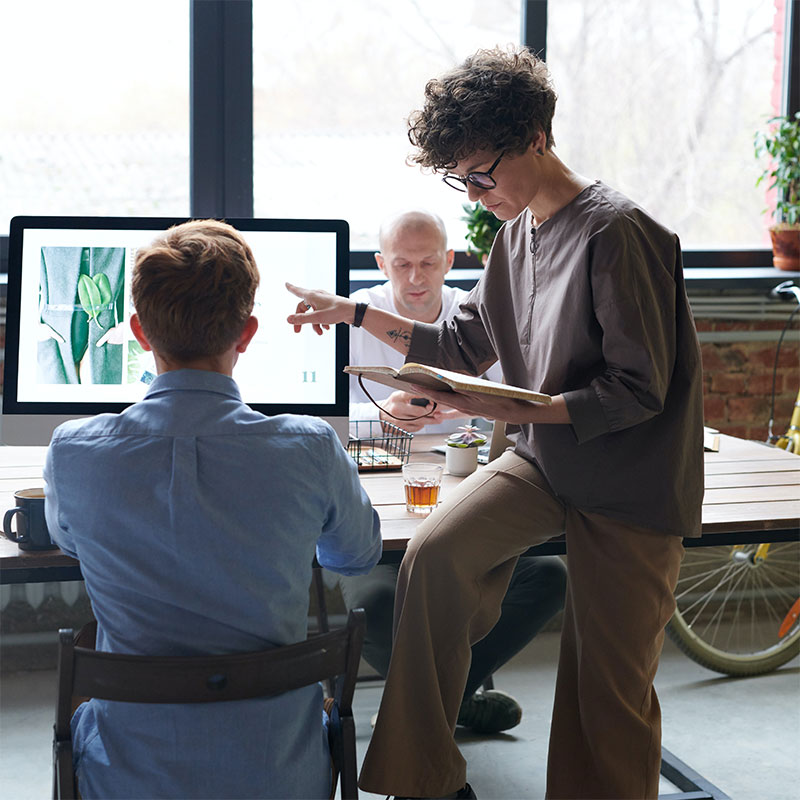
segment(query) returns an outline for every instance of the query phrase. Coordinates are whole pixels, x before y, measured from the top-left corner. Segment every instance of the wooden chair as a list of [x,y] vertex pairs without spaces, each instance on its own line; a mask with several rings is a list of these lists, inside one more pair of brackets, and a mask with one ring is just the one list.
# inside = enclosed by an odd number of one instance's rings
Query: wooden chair
[[365,614],[361,608],[349,613],[346,627],[312,637],[300,643],[249,653],[192,657],[152,657],[99,652],[88,647],[76,646],[71,628],[59,630],[58,691],[53,747],[54,769],[53,798],[75,798],[78,794],[73,767],[70,722],[74,707],[73,698],[93,698],[140,703],[206,703],[272,696],[337,676],[335,694],[330,712],[329,739],[334,770],[341,777],[341,799],[358,798],[355,729],[352,711],[352,701],[365,626]]

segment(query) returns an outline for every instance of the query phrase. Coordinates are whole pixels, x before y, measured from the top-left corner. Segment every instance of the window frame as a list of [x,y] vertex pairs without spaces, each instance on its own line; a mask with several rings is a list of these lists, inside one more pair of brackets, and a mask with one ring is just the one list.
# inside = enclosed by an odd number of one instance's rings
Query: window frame
[[[786,278],[794,274],[773,268],[771,249],[683,249],[683,258],[687,283],[690,288],[705,289],[721,288],[735,283],[738,288],[770,289],[777,279]],[[787,12],[787,32],[784,44],[785,49],[782,104],[783,113],[792,114],[800,110],[800,8],[800,3],[790,2]],[[547,41],[548,0],[521,0],[521,42],[546,61]],[[351,272],[375,268],[372,252],[353,251],[351,255]],[[451,279],[458,280],[454,270],[479,267],[479,261],[462,251],[457,251]]]
[[[190,0],[190,215],[197,217],[253,217],[253,193],[252,0]],[[785,275],[771,267],[771,251],[767,249],[732,250],[684,250],[688,278],[694,268],[719,270],[719,282],[739,278],[750,283],[756,279],[773,283],[775,276]],[[787,34],[785,41],[783,108],[785,113],[800,111],[800,3],[788,3]],[[521,41],[541,57],[546,59],[548,0],[521,0]],[[371,251],[351,251],[351,270],[372,269],[375,263]],[[460,250],[456,255],[455,269],[479,267],[477,260]],[[8,238],[0,235],[0,273],[7,274]],[[712,279],[704,278],[704,282],[717,283]]]

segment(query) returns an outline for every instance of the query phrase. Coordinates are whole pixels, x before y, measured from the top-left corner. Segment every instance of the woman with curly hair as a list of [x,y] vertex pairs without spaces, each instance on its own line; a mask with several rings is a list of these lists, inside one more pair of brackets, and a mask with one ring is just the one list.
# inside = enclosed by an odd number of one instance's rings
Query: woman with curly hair
[[426,87],[424,107],[410,116],[409,137],[417,149],[414,160],[504,220],[482,277],[452,321],[437,326],[417,323],[320,292],[290,288],[303,299],[289,323],[360,324],[416,361],[479,375],[498,359],[507,382],[553,395],[551,405],[534,405],[504,398],[418,390],[470,415],[505,420],[514,448],[468,478],[419,526],[402,564],[395,605],[395,643],[379,715],[359,781],[365,790],[407,797],[474,797],[453,732],[469,663],[470,645],[492,630],[517,557],[530,547],[564,533],[569,574],[547,769],[547,798],[656,798],[660,763],[660,710],[653,684],[683,551],[682,536],[699,536],[703,484],[701,367],[698,343],[685,291],[679,239],[627,196],[571,170],[554,152],[552,121],[556,99],[545,64],[523,49],[481,51]]

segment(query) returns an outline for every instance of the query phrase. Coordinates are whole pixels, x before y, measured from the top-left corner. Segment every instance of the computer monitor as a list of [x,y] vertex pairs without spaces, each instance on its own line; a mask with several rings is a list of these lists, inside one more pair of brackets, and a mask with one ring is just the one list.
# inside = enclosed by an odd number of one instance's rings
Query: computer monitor
[[[47,444],[55,427],[66,419],[119,411],[142,398],[156,371],[151,353],[141,350],[127,324],[132,310],[130,287],[136,249],[150,243],[160,233],[186,219],[98,217],[14,217],[10,225],[4,387],[0,433],[5,444]],[[258,333],[233,370],[245,403],[266,414],[294,413],[321,416],[333,425],[343,442],[347,440],[348,382],[344,369],[348,353],[348,326],[337,326],[319,337],[308,327],[296,334],[285,318],[296,309],[297,299],[285,289],[284,281],[346,295],[348,291],[349,229],[344,220],[227,219],[247,239],[262,275],[253,313],[260,319]]]

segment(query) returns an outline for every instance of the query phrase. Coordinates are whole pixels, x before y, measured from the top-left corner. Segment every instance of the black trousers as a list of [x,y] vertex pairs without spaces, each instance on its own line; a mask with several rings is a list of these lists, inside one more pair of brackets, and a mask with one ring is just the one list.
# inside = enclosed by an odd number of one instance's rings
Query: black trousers
[[[488,635],[472,646],[472,659],[464,694],[465,698],[471,696],[486,679],[521,650],[564,605],[566,586],[566,569],[562,560],[554,556],[533,557],[521,556],[514,570],[509,587],[502,603],[500,618]],[[377,565],[368,575],[340,577],[339,582],[346,608],[365,608],[367,625],[362,654],[367,663],[381,675],[385,677],[388,671],[392,648],[394,598],[399,566],[391,564]]]

